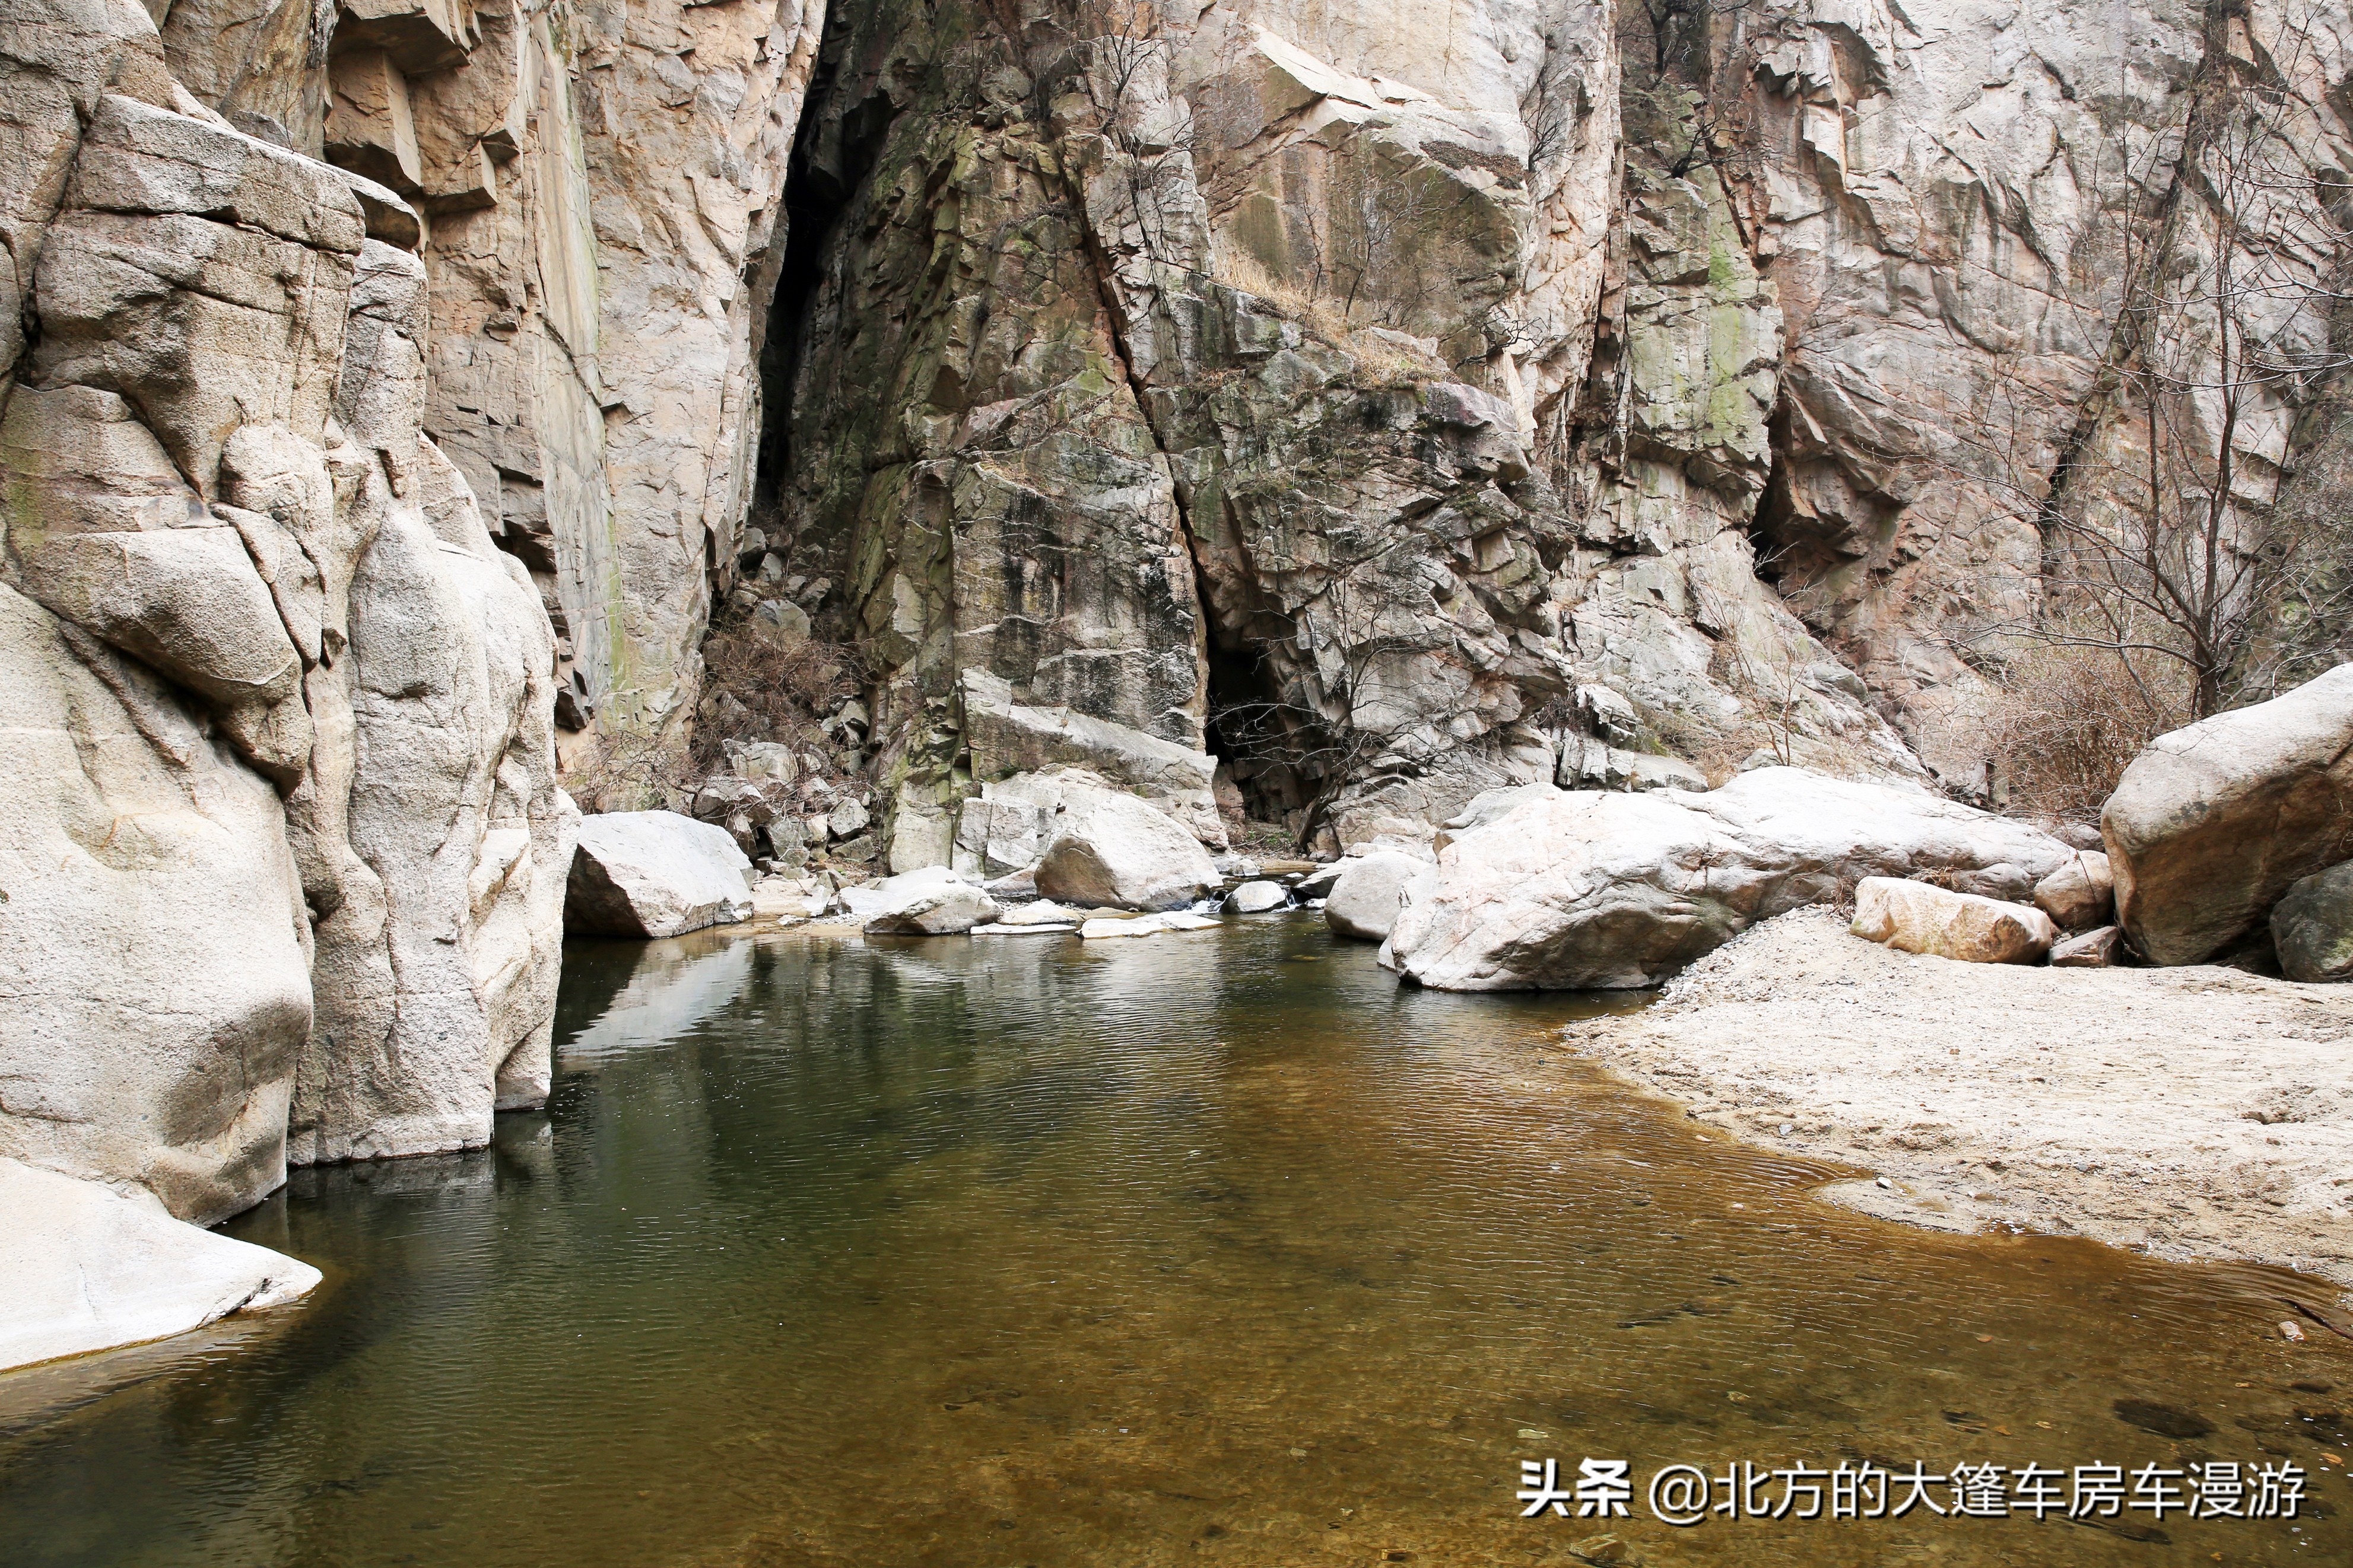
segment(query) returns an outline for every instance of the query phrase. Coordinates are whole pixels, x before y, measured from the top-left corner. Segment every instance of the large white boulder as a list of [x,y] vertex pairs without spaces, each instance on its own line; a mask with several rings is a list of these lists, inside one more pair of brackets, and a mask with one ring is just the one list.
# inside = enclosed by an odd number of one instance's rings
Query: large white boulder
[[1835,900],[1867,877],[1978,872],[2007,866],[2031,881],[2052,872],[2073,852],[2042,831],[1913,789],[1831,778],[1792,768],[1761,768],[1713,793],[1514,791],[1511,808],[1490,817],[1473,802],[1470,826],[1442,849],[1430,890],[1400,910],[1387,949],[1401,977],[1435,988],[1456,990],[1631,988],[1651,985],[1757,921],[1805,904]]
[[304,958],[302,878],[286,840],[283,805],[269,784],[208,742],[196,720],[101,649],[77,647],[54,616],[0,584],[0,683],[7,692],[9,736],[0,750],[0,979],[9,996],[0,1038],[0,1152],[100,1180],[141,1181],[183,1217],[207,1224],[254,1204],[285,1181],[287,1111],[312,1015],[311,978]]
[[1378,850],[1343,860],[1340,874],[1331,887],[1324,910],[1327,925],[1336,935],[1380,942],[1389,936],[1400,909],[1416,889],[1425,889],[1435,879],[1435,867],[1428,861],[1397,850]]
[[2057,925],[2042,910],[1910,880],[1873,877],[1857,885],[1855,914],[1850,927],[1852,934],[1908,952],[1970,963],[2016,963],[2036,962],[2051,950],[2059,937]]
[[1291,895],[1282,884],[1268,880],[1250,880],[1234,889],[1224,902],[1223,908],[1231,912],[1248,914],[1269,912],[1289,906]]
[[997,921],[1001,909],[984,889],[944,868],[927,868],[885,879],[876,888],[846,889],[841,896],[847,909],[861,919],[866,934],[919,936],[958,934]]
[[1220,877],[1198,840],[1171,817],[1140,798],[1107,788],[1069,782],[1047,824],[1050,832],[1035,876],[1040,896],[1080,907],[1162,910],[1177,909],[1199,900],[1220,884]]
[[2341,666],[2269,702],[2216,716],[2158,738],[2133,761],[2103,811],[2102,828],[2114,877],[2117,920],[2137,951],[2156,964],[2189,964],[2211,958],[2257,927],[2293,882],[2353,857],[2353,665]]
[[566,930],[574,933],[658,939],[752,918],[748,859],[725,829],[673,812],[650,811],[594,815],[582,819],[569,879],[565,913]]
[[308,1264],[174,1220],[159,1201],[142,1190],[122,1191],[0,1157],[0,1371],[52,1359],[156,1340],[202,1326],[232,1312],[259,1310],[299,1300],[322,1278]]

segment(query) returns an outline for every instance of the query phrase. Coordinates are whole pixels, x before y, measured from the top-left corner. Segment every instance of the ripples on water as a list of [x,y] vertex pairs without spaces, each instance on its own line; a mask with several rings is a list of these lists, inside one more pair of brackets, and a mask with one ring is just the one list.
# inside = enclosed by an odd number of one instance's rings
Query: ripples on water
[[[860,947],[777,936],[575,947],[569,956],[550,1112],[501,1118],[495,1147],[472,1155],[315,1171],[227,1228],[326,1268],[330,1282],[299,1312],[0,1381],[0,1559],[10,1564],[920,1565],[1560,1563],[1598,1522],[1517,1518],[1518,1460],[1696,1462],[2142,1463],[2292,1457],[2312,1470],[2323,1519],[2096,1526],[2023,1520],[1615,1524],[1652,1564],[2350,1563],[2341,1478],[2325,1475],[2353,1361],[2334,1340],[2288,1351],[2259,1272],[2173,1269],[2074,1241],[1949,1237],[1875,1223],[1807,1196],[1832,1170],[1725,1143],[1563,1054],[1548,1032],[1614,1002],[1400,993],[1362,946],[1335,946],[1310,917],[1133,942],[988,937]],[[2202,1437],[2169,1438],[2118,1418],[2120,1398],[2188,1413]]]

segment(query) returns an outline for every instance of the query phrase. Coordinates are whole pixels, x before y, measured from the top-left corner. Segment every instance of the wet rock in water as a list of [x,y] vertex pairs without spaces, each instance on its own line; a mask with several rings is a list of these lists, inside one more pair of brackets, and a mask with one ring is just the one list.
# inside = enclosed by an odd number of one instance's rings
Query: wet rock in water
[[2058,933],[2050,918],[2039,910],[1909,880],[1871,877],[1856,888],[1856,912],[1850,929],[1853,934],[1905,951],[1970,963],[2021,963],[2037,961],[2053,946]]
[[2215,716],[2157,739],[2130,764],[2105,808],[2102,826],[2114,874],[2117,917],[2137,952],[2160,965],[2207,962],[2259,926],[2291,884],[2353,857],[2353,666],[2342,666],[2272,701]]
[[1287,907],[1290,902],[1290,892],[1279,883],[1261,880],[1242,883],[1225,900],[1224,908],[1230,912],[1250,914],[1271,911]]
[[1303,875],[1292,887],[1293,894],[1302,900],[1324,897],[1346,868],[1345,862],[1335,861]]
[[998,906],[976,885],[945,868],[933,867],[880,879],[868,885],[843,889],[838,898],[841,907],[871,934],[929,935],[958,933],[998,918]]
[[1135,917],[1104,917],[1087,920],[1078,930],[1082,939],[1090,941],[1109,939],[1146,937],[1171,931],[1191,931],[1213,928],[1221,923],[1213,918],[1179,910]]
[[2041,830],[1913,789],[1842,780],[1778,765],[1746,773],[1717,792],[1588,793],[1524,785],[1479,799],[1450,826],[1431,885],[1398,914],[1388,947],[1401,980],[1450,990],[1649,987],[1757,921],[1806,904],[1830,901],[1862,878],[1977,871],[2005,864],[2035,879],[2058,868],[2073,853]]
[[1083,911],[1040,898],[1031,902],[1011,906],[1000,915],[998,923],[1010,927],[1073,924],[1085,919]]
[[566,931],[583,934],[656,938],[678,935],[716,924],[740,922],[753,917],[748,858],[724,828],[676,813],[657,811],[596,815],[583,818],[566,887],[565,922]]
[[931,936],[963,933],[999,919],[999,906],[976,886],[960,881],[946,882],[914,892],[867,919],[862,928],[867,935]]
[[2120,1398],[2112,1403],[2112,1410],[2120,1420],[2142,1430],[2174,1439],[2192,1439],[2204,1436],[2215,1431],[2212,1423],[2192,1412],[2138,1398]]
[[0,1211],[9,1220],[0,1237],[0,1276],[9,1282],[0,1308],[0,1370],[166,1337],[208,1323],[228,1313],[263,1309],[297,1300],[320,1282],[320,1272],[304,1262],[174,1219],[159,1201],[144,1192],[131,1193],[0,1158]]
[[1157,917],[1148,916],[1140,918],[1101,917],[1088,919],[1081,925],[1079,932],[1082,940],[1092,941],[1122,938],[1135,938],[1155,935],[1166,929]]
[[2105,853],[2084,850],[2035,884],[2031,900],[2064,931],[2084,931],[2109,920],[2113,910],[2113,877]]
[[2115,966],[2121,958],[2122,934],[2120,928],[2109,924],[2067,938],[2053,945],[2050,952],[2050,962],[2053,967],[2099,968]]
[[1400,910],[1417,887],[1425,889],[1436,877],[1436,868],[1429,862],[1398,851],[1377,851],[1342,862],[1342,874],[1332,886],[1324,912],[1330,930],[1342,937],[1377,942],[1387,941]]
[[1083,906],[1158,910],[1185,908],[1215,889],[1220,880],[1202,844],[1176,821],[1141,799],[1112,790],[1074,784],[1067,786],[1050,823],[1050,835],[1036,870],[1036,886],[1042,896]]
[[2353,860],[2295,881],[2271,912],[2270,926],[2283,974],[2288,979],[2306,983],[2344,981],[2353,977]]

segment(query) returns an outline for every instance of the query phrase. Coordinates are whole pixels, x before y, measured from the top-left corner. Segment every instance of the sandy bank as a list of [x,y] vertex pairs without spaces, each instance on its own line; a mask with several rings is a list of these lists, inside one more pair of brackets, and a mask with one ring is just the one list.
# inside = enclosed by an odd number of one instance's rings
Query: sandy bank
[[2353,986],[2301,985],[2207,966],[2158,970],[2063,970],[1971,964],[1905,954],[1851,936],[1833,912],[1808,909],[1766,923],[1694,965],[1646,1012],[1571,1026],[1567,1043],[1688,1107],[1694,1117],[1754,1142],[1866,1167],[1886,1177],[1833,1185],[1827,1195],[1870,1213],[1951,1230],[2016,1226],[2089,1237],[2175,1258],[2238,1258],[2291,1267],[2353,1283]]

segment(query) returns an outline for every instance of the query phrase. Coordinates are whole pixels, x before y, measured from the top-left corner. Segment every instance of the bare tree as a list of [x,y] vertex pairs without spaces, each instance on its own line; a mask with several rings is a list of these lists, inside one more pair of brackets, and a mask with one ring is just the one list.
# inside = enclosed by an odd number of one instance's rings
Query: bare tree
[[[1997,628],[2045,644],[2096,649],[2116,658],[2147,707],[2161,709],[2166,687],[2185,686],[2189,719],[2268,694],[2279,672],[2262,654],[2266,632],[2284,612],[2341,622],[2353,606],[2341,536],[2313,512],[2273,506],[2277,476],[2262,450],[2285,447],[2288,423],[2316,385],[2353,363],[2327,329],[2347,299],[2345,237],[2330,212],[2343,212],[2343,176],[2315,169],[2306,154],[2315,108],[2295,88],[2311,45],[2302,29],[2288,27],[2288,52],[2240,51],[2229,21],[2211,27],[2206,61],[2184,105],[2169,200],[2154,215],[2121,224],[2121,293],[2107,360],[2086,416],[2086,430],[2037,512],[2045,541],[2042,609],[2031,623]],[[2150,185],[2153,172],[2118,155],[2122,193]]]

